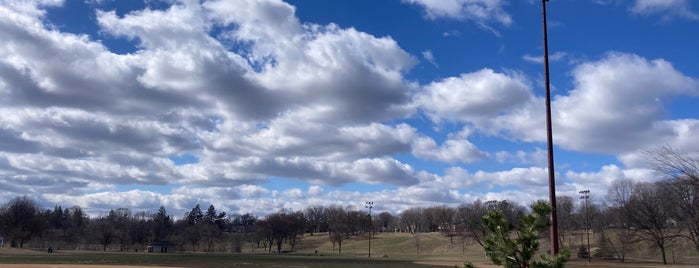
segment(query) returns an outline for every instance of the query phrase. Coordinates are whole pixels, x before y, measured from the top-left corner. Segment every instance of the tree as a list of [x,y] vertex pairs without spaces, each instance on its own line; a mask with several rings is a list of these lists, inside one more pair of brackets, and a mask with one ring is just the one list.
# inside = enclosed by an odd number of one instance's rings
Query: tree
[[209,224],[215,224],[218,216],[215,208],[213,204],[211,204],[208,208],[206,212],[203,217],[203,222]]
[[402,211],[399,215],[402,225],[406,228],[409,233],[415,233],[421,230],[423,223],[423,219],[422,215],[423,211],[421,208],[412,208]]
[[670,198],[666,201],[672,200],[675,205],[673,210],[669,210],[673,219],[677,220],[680,225],[688,231],[682,234],[682,236],[692,242],[696,251],[699,252],[699,187],[688,178],[678,178],[676,179],[663,182],[663,184],[669,191]]
[[256,231],[258,242],[258,248],[259,246],[259,242],[262,242],[266,251],[271,252],[272,243],[274,239],[272,231],[272,227],[270,223],[267,219],[262,219],[264,220],[258,220],[256,223]]
[[188,225],[195,225],[204,221],[204,216],[201,209],[199,204],[197,204],[191,211],[185,214],[185,220]]
[[130,246],[135,247],[133,246],[140,245],[142,246],[148,243],[148,239],[151,233],[151,223],[148,218],[147,212],[143,211],[135,213],[132,217],[130,217],[128,222],[129,238]]
[[618,259],[622,262],[624,262],[631,243],[631,224],[629,216],[631,209],[629,205],[635,184],[634,182],[628,179],[615,179],[611,184],[607,191],[607,195],[606,197],[611,206],[607,209],[607,213],[611,216],[609,218],[611,226],[616,226],[618,231],[617,239],[613,242],[604,232],[603,235],[608,237],[608,241]]
[[378,222],[377,226],[380,227],[381,231],[393,231],[392,225],[394,220],[394,216],[389,212],[385,211],[380,213],[379,213],[378,217],[377,215]]
[[298,236],[303,233],[305,226],[303,223],[304,219],[302,213],[294,213],[284,210],[279,211],[279,212],[268,215],[264,221],[263,227],[269,231],[269,235],[276,245],[277,253],[281,254],[282,250],[282,244],[287,240],[292,248],[292,249],[299,238]]
[[173,221],[171,217],[167,215],[166,210],[164,206],[160,206],[158,212],[152,216],[152,231],[154,236],[154,240],[159,241],[165,240],[165,239],[170,233],[172,229],[173,225]]
[[247,214],[239,215],[235,216],[232,223],[235,228],[240,231],[243,232],[245,236],[254,228],[257,221],[257,218],[253,215],[249,213],[245,213]]
[[677,199],[677,209],[674,216],[683,227],[687,228],[688,234],[683,236],[693,243],[697,252],[699,252],[699,210],[695,209],[699,206],[699,159],[694,158],[687,154],[679,151],[676,147],[664,146],[654,150],[644,151],[644,158],[649,161],[652,168],[671,182],[667,185]]
[[89,221],[87,217],[79,206],[72,207],[72,211],[70,219],[70,228],[68,229],[67,236],[69,242],[77,243],[86,236],[84,234]]
[[[493,263],[507,267],[517,267],[521,268],[530,267],[530,263],[535,267],[562,267],[569,257],[566,249],[553,258],[543,255],[541,261],[532,261],[539,248],[538,232],[544,230],[550,225],[549,216],[552,208],[544,201],[538,201],[531,206],[532,213],[521,217],[520,220],[521,224],[515,230],[507,221],[505,215],[501,209],[489,210],[482,220],[487,233],[484,243],[487,254]],[[516,238],[512,238],[510,232],[513,231],[516,233]]]
[[0,208],[0,225],[6,236],[6,239],[10,241],[10,246],[22,248],[27,241],[33,236],[40,233],[42,228],[42,223],[38,215],[40,210],[37,204],[25,196],[21,197],[16,197]]
[[651,167],[658,173],[665,176],[668,179],[684,178],[694,183],[699,184],[699,159],[694,158],[687,154],[679,151],[678,149],[670,146],[663,146],[656,149],[643,152],[643,157],[649,162]]
[[639,183],[635,185],[634,189],[629,201],[629,209],[625,211],[635,229],[633,230],[632,235],[637,238],[637,241],[648,241],[654,243],[661,251],[663,263],[667,265],[666,250],[666,245],[681,234],[681,228],[669,228],[672,221],[670,216],[675,206],[668,201],[672,198],[669,192],[660,181],[659,183]]
[[[574,215],[573,217],[574,205],[573,198],[570,196],[563,195],[565,196],[556,196],[557,210],[558,224],[559,228],[560,240],[561,244],[565,244],[566,240],[565,232],[573,230],[574,222]],[[570,243],[572,240],[571,238],[568,242],[570,248]]]
[[346,223],[347,223],[347,213],[342,207],[336,206],[331,206],[326,209],[326,217],[328,221],[328,230],[330,239],[333,246],[333,252],[336,244],[340,247],[339,248],[338,253],[341,254],[343,240],[347,237],[351,231]]
[[115,226],[115,215],[111,215],[106,217],[101,217],[94,220],[92,225],[93,233],[100,244],[103,245],[103,250],[105,253],[107,248],[112,242],[116,236]]
[[313,236],[314,232],[319,232],[319,230],[323,224],[326,224],[325,213],[325,207],[318,205],[312,206],[305,209],[304,215],[309,229],[310,235]]
[[111,223],[114,233],[113,232],[114,237],[118,239],[120,247],[120,251],[123,251],[126,243],[130,236],[129,233],[132,231],[130,227],[130,221],[131,213],[129,209],[125,208],[117,208],[119,209],[109,211],[108,219]]
[[484,203],[479,200],[477,200],[470,204],[460,205],[457,209],[457,214],[461,225],[463,226],[464,230],[463,237],[470,236],[480,245],[484,246],[482,241],[485,235],[486,235],[486,231],[482,224],[482,220],[483,216],[487,213],[488,209]]
[[287,232],[287,240],[291,248],[293,252],[297,243],[301,238],[305,231],[307,227],[304,215],[301,211],[291,213],[287,214],[286,218],[288,231]]
[[437,206],[429,207],[423,210],[423,222],[426,224],[428,231],[432,232],[443,231],[447,231],[448,226],[450,226],[453,222],[455,214],[455,210],[445,205]]

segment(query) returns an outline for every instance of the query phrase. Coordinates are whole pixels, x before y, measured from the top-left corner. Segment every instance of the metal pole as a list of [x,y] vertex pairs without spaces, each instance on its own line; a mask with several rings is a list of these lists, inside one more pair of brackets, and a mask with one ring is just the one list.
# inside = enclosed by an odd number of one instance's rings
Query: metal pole
[[368,258],[371,258],[371,238],[373,230],[373,224],[371,215],[371,211],[374,203],[370,201],[369,201],[365,203],[366,205],[365,207],[369,209],[369,224],[370,228],[369,231],[368,250]]
[[587,239],[587,248],[588,262],[591,262],[590,241],[589,233],[588,229],[590,228],[589,214],[588,203],[590,190],[585,190],[578,192],[584,195],[580,197],[582,198],[580,199],[584,199],[585,205],[585,228]]
[[546,10],[546,3],[550,0],[542,0],[543,33],[544,53],[545,82],[546,92],[546,116],[547,138],[548,162],[549,199],[552,211],[550,216],[551,222],[550,236],[551,244],[551,252],[553,255],[558,254],[559,250],[558,231],[555,185],[554,159],[553,154],[553,144],[551,112],[550,83],[549,70],[548,47],[547,33]]

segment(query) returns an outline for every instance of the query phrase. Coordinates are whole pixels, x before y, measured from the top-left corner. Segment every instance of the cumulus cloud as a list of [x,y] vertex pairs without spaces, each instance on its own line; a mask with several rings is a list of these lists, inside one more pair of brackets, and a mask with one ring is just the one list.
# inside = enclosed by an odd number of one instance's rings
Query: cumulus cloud
[[443,122],[459,122],[473,125],[475,130],[494,136],[502,136],[517,140],[532,142],[540,141],[545,135],[544,120],[543,99],[534,95],[528,79],[521,74],[514,72],[499,73],[486,68],[475,72],[462,74],[458,77],[451,77],[425,85],[422,91],[416,94],[415,101],[420,110],[430,118],[434,123],[439,124]]
[[690,20],[695,20],[699,19],[699,15],[693,11],[692,11],[689,0],[635,0],[630,10],[632,13],[642,15],[657,15],[661,16],[663,20],[669,20],[675,18],[680,18]]
[[[112,191],[115,185],[184,185],[221,187],[259,183],[272,176],[294,177],[322,184],[338,185],[350,182],[408,185],[418,182],[417,173],[409,166],[390,157],[395,153],[410,152],[417,131],[406,124],[389,125],[377,122],[410,116],[415,110],[412,95],[416,86],[402,77],[417,61],[389,37],[379,37],[335,25],[302,24],[296,17],[294,7],[280,1],[251,1],[231,3],[227,1],[175,2],[166,8],[137,10],[122,14],[107,10],[95,10],[96,20],[103,35],[132,40],[138,50],[129,54],[117,54],[90,35],[61,32],[45,20],[46,7],[60,8],[61,1],[26,2],[0,6],[0,55],[11,55],[0,60],[0,99],[4,116],[0,120],[0,164],[6,188],[18,193],[27,192],[16,187],[29,185],[38,194],[84,194],[97,189]],[[176,166],[168,157],[183,153],[195,156],[197,162]],[[236,198],[250,198],[248,188],[238,188]],[[192,195],[226,195],[225,190],[212,193],[197,192]]]
[[[671,63],[662,59],[649,60],[634,54],[611,52],[599,60],[578,64],[571,73],[575,87],[564,94],[554,96],[552,103],[555,144],[569,150],[617,154],[627,153],[662,141],[666,143],[687,145],[694,144],[687,139],[687,131],[695,125],[694,120],[667,120],[665,106],[674,96],[699,96],[699,82],[694,78],[685,75],[673,67]],[[417,95],[416,101],[423,112],[437,123],[443,120],[473,124],[479,131],[493,135],[503,135],[512,139],[530,142],[545,142],[544,99],[534,95],[533,90],[526,80],[519,75],[499,73],[487,69],[449,78],[426,85],[421,93]]]
[[490,69],[483,69],[472,73],[465,73],[458,77],[452,77],[426,85],[423,91],[416,96],[416,101],[423,110],[432,120],[437,122],[444,120],[463,122],[473,122],[480,127],[493,117],[521,106],[533,97],[527,80],[516,74],[510,75],[496,72]]
[[517,150],[513,152],[509,151],[499,151],[491,154],[492,158],[501,163],[511,163],[529,165],[540,167],[547,166],[548,155],[546,149],[540,148],[536,148],[532,151]]
[[459,20],[467,20],[474,21],[478,23],[488,23],[492,21],[506,26],[512,24],[512,17],[503,9],[507,2],[500,0],[404,0],[402,1],[411,4],[419,5],[425,9],[426,17],[430,19],[447,18]]
[[[29,195],[50,204],[84,206],[93,216],[121,206],[137,210],[152,210],[163,204],[180,215],[196,204],[214,204],[220,211],[265,214],[282,208],[301,209],[309,205],[352,204],[358,200],[383,198],[382,207],[400,210],[414,205],[453,204],[501,196],[503,188],[523,190],[506,194],[523,199],[545,194],[546,170],[539,165],[542,150],[486,153],[470,141],[475,133],[528,142],[543,142],[543,102],[523,74],[513,71],[497,71],[487,68],[419,86],[404,77],[418,61],[389,37],[377,37],[352,28],[299,22],[293,6],[280,1],[236,1],[173,2],[165,8],[136,10],[123,14],[108,10],[94,10],[101,35],[127,39],[137,47],[132,53],[116,54],[93,35],[61,32],[46,19],[47,8],[60,8],[62,1],[16,1],[0,6],[0,61],[0,198],[8,200],[16,195]],[[664,108],[667,98],[697,94],[697,80],[683,74],[665,60],[649,60],[632,54],[612,53],[599,60],[580,64],[571,73],[575,87],[554,98],[557,145],[570,150],[626,154],[657,139],[679,146],[699,147],[693,136],[699,125],[695,119],[664,120]],[[502,1],[468,1],[409,1],[426,8],[429,18],[446,17],[486,24],[512,24]],[[437,125],[454,124],[458,130],[439,142],[407,123],[419,111]],[[499,172],[467,171],[462,165],[489,158],[506,163],[534,164]],[[448,165],[443,175],[433,174],[401,161],[397,154]],[[275,177],[294,178],[311,185],[275,191],[259,186]],[[387,186],[391,189],[368,193],[327,189],[351,183]],[[565,174],[573,183],[565,185],[571,189],[602,175],[574,173]],[[180,164],[171,157],[190,154],[195,161]],[[603,173],[615,176],[628,171],[606,168]],[[471,187],[485,187],[490,193],[470,192]],[[634,154],[619,157],[631,166]],[[428,51],[422,55],[428,61],[435,59]]]
[[456,162],[468,163],[483,159],[486,156],[484,152],[480,151],[477,146],[471,143],[467,139],[472,131],[466,128],[459,132],[450,134],[447,140],[439,147],[431,137],[418,137],[413,141],[412,150],[413,155],[424,159],[455,163]]
[[671,141],[681,137],[679,132],[669,126],[664,119],[665,111],[664,104],[668,99],[678,96],[699,96],[699,83],[696,79],[686,76],[674,68],[671,63],[661,59],[649,60],[633,54],[611,53],[599,61],[585,63],[578,66],[572,71],[575,87],[567,96],[557,96],[553,104],[555,112],[555,123],[557,130],[556,140],[560,145],[574,150],[613,153],[627,152],[653,144],[660,140]]

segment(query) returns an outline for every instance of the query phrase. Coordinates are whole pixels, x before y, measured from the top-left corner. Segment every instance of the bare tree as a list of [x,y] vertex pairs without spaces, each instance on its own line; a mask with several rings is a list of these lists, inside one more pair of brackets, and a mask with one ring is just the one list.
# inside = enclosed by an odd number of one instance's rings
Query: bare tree
[[325,216],[325,207],[320,205],[315,205],[317,206],[312,206],[305,209],[304,215],[309,228],[310,234],[312,237],[315,232],[319,232],[322,224],[326,221]]
[[668,200],[670,191],[666,191],[661,183],[638,183],[634,188],[633,192],[629,201],[629,209],[625,211],[635,228],[632,233],[636,237],[638,241],[648,241],[654,243],[661,251],[663,263],[667,265],[666,249],[666,245],[674,239],[680,236],[681,229],[671,225],[673,221],[670,215],[674,205]]
[[382,232],[383,231],[393,231],[392,224],[394,220],[394,216],[389,212],[384,211],[380,213],[377,218],[378,223],[376,226],[380,227]]
[[688,179],[684,178],[679,178],[674,180],[665,181],[661,184],[669,191],[667,201],[671,201],[674,205],[670,211],[671,215],[687,232],[681,235],[693,243],[696,251],[699,252],[699,186]]
[[[557,211],[558,223],[560,238],[560,243],[565,245],[566,239],[566,231],[570,231],[573,230],[574,222],[574,215],[573,213],[575,205],[571,196],[563,195],[565,196],[558,196],[556,201],[557,207],[556,206]],[[573,239],[569,239],[568,243],[570,248],[570,243]]]
[[423,209],[415,207],[416,208],[411,208],[401,212],[399,216],[403,225],[404,225],[408,232],[415,233],[421,230],[423,222],[422,213],[423,215]]
[[482,224],[482,219],[486,214],[489,208],[482,201],[477,200],[470,204],[460,205],[457,209],[458,216],[459,220],[458,220],[463,227],[465,232],[463,235],[466,236],[471,236],[479,245],[484,246],[483,241],[486,231]]
[[[628,215],[633,212],[631,211],[630,202],[635,184],[634,182],[628,179],[616,179],[611,184],[607,191],[607,200],[611,206],[606,211],[609,217],[607,217],[610,225],[614,226],[618,233],[616,236],[610,236],[605,233],[603,233],[610,245],[614,253],[621,262],[625,261],[626,254],[630,248],[631,238],[631,223]],[[611,237],[616,237],[616,239],[612,241]]]
[[644,151],[643,155],[646,160],[650,162],[651,167],[657,172],[665,176],[669,179],[684,178],[695,183],[699,184],[699,159],[693,158],[689,155],[680,151],[674,147],[668,146],[663,146],[653,150]]
[[106,251],[107,247],[111,244],[116,236],[115,224],[116,220],[113,214],[112,216],[102,217],[93,220],[91,225],[93,230],[93,234],[97,237],[96,238],[102,246],[102,250]]
[[25,196],[15,198],[1,208],[0,209],[0,225],[6,237],[10,242],[10,247],[18,247],[22,248],[27,241],[34,235],[41,233],[41,222],[39,218],[40,209],[36,203]]
[[328,223],[329,236],[333,246],[333,252],[336,244],[339,246],[338,253],[341,254],[343,240],[349,235],[350,229],[347,224],[347,212],[342,207],[336,206],[331,206],[326,209],[326,216]]
[[683,236],[693,243],[697,252],[699,252],[699,210],[696,209],[699,207],[699,160],[670,146],[664,146],[653,150],[645,151],[643,155],[650,163],[651,167],[660,174],[671,181],[665,185],[672,191],[672,197],[675,197],[677,208],[674,215],[681,225],[688,229],[688,234]]

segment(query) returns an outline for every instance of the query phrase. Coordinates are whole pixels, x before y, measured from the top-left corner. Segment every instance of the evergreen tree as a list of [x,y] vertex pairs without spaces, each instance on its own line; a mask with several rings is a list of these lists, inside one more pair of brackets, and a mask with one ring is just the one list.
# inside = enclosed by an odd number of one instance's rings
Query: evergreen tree
[[188,225],[195,225],[199,223],[203,222],[203,215],[199,204],[197,204],[191,211],[186,214],[185,218]]
[[[484,247],[487,254],[493,263],[507,267],[516,267],[520,268],[535,267],[562,267],[568,259],[569,255],[566,249],[556,256],[551,257],[544,255],[541,256],[541,261],[532,261],[540,245],[538,239],[538,232],[544,230],[550,225],[549,216],[551,208],[545,201],[539,201],[531,206],[533,213],[520,217],[520,223],[514,226],[508,224],[503,212],[499,209],[495,210],[491,210],[483,217],[482,221],[487,233],[484,243]],[[517,233],[514,238],[510,235],[513,231]]]

